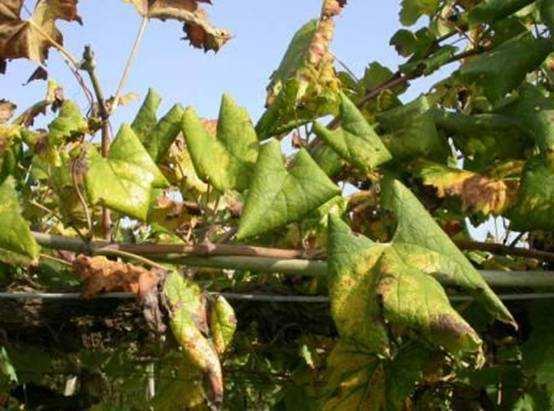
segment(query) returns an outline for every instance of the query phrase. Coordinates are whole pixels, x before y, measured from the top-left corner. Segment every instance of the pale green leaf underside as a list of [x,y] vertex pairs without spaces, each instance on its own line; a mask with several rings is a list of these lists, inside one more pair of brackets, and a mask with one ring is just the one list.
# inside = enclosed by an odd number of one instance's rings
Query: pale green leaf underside
[[232,189],[242,191],[248,187],[251,176],[258,154],[258,140],[249,116],[245,109],[240,107],[228,96],[224,95],[221,102],[216,136],[212,136],[205,128],[200,119],[192,108],[188,108],[183,115],[182,128],[195,169],[200,178],[211,184],[217,189],[221,191]]
[[339,193],[339,189],[318,166],[306,151],[302,149],[298,152],[288,170],[285,165],[278,140],[271,140],[266,144],[261,146],[242,216],[239,225],[237,239],[243,239],[267,232],[289,223],[299,221],[306,215]]
[[111,146],[108,158],[103,158],[94,147],[89,147],[86,158],[88,167],[85,177],[85,185],[90,201],[94,204],[101,204],[107,207],[142,221],[146,221],[152,194],[154,188],[168,186],[167,182],[132,129],[129,125],[123,125]]
[[175,139],[181,131],[181,123],[184,110],[181,105],[177,104],[163,117],[160,120],[146,135],[143,141],[145,147],[152,158],[157,163],[163,160]]
[[317,135],[331,147],[346,161],[354,165],[363,172],[367,172],[374,169],[380,165],[391,159],[391,155],[371,126],[368,123],[352,101],[351,101],[341,92],[340,99],[340,111],[341,127],[335,130],[331,130],[323,126],[317,122],[314,123],[314,130]]
[[10,264],[18,264],[27,265],[36,262],[39,256],[40,248],[33,236],[29,228],[29,223],[22,216],[14,181],[12,177],[8,177],[0,186],[0,227],[3,227],[0,231],[0,261]]

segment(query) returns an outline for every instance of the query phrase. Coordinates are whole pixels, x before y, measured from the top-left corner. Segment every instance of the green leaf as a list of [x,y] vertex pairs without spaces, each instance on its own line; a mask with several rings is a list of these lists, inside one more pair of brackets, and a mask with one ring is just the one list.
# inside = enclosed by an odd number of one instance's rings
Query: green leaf
[[144,142],[147,137],[157,124],[157,111],[161,103],[161,97],[156,92],[156,91],[150,88],[146,97],[133,122],[131,127],[141,141]]
[[382,138],[386,146],[391,153],[395,161],[407,160],[420,157],[432,159],[444,159],[449,155],[450,151],[447,142],[438,134],[432,114],[431,110],[431,104],[427,98],[423,96],[410,103],[379,114],[377,118],[381,126],[386,133]]
[[501,19],[507,17],[535,1],[536,0],[485,0],[471,9],[468,14],[467,19],[471,26],[475,26],[484,23],[491,23]]
[[403,25],[410,26],[416,23],[419,18],[423,15],[431,16],[436,12],[439,6],[439,0],[402,0],[401,10],[400,15],[400,20]]
[[341,93],[340,117],[341,121],[341,127],[335,130],[331,130],[323,126],[317,122],[314,123],[314,130],[316,134],[339,154],[343,159],[357,167],[363,172],[367,172],[372,170],[391,159],[391,155],[385,147],[378,136],[354,104],[345,95]]
[[519,231],[538,230],[554,230],[554,161],[550,158],[542,156],[537,156],[528,160],[523,170],[520,187],[514,207],[508,211],[508,217],[511,222],[511,227],[515,230]]
[[266,144],[261,146],[253,177],[240,221],[237,239],[245,239],[274,229],[289,223],[299,221],[306,215],[339,193],[339,189],[318,166],[310,156],[306,150],[302,149],[298,152],[289,168],[285,165],[278,140],[271,140]]
[[67,99],[62,105],[56,119],[51,122],[48,126],[49,131],[48,136],[48,141],[50,145],[55,146],[60,145],[70,138],[81,135],[87,131],[87,121],[83,117],[78,106],[73,102]]
[[470,59],[460,68],[459,73],[462,80],[470,83],[474,83],[482,87],[487,98],[493,103],[498,101],[511,91],[519,86],[529,72],[534,70],[541,65],[553,48],[552,43],[547,39],[536,39],[528,32],[503,43],[492,50]]
[[429,29],[425,27],[418,30],[415,33],[405,29],[398,30],[393,36],[390,41],[390,45],[394,46],[396,50],[401,56],[408,57],[414,54],[416,58],[426,53],[434,43],[436,39],[432,34]]
[[246,110],[236,105],[228,95],[222,97],[216,136],[211,135],[205,128],[202,122],[193,109],[188,107],[183,117],[182,126],[188,149],[197,173],[203,180],[211,184],[220,191],[234,189],[241,191],[247,189],[258,154],[258,140],[248,114]]
[[168,183],[138,138],[129,125],[123,125],[112,143],[108,157],[103,159],[95,147],[90,146],[86,153],[87,171],[85,175],[85,185],[90,201],[94,204],[100,204],[142,221],[146,221],[152,195],[153,189],[157,187],[166,187]]
[[14,264],[29,265],[37,262],[40,252],[40,248],[33,236],[29,228],[29,224],[21,215],[21,209],[18,198],[13,177],[9,176],[0,186],[0,227],[3,227],[0,231],[0,261],[10,264]]
[[213,343],[217,352],[221,355],[226,351],[232,340],[236,330],[237,321],[234,310],[224,297],[220,296],[217,296],[211,307],[210,316],[210,331],[211,329]]
[[148,132],[143,140],[144,145],[153,160],[157,163],[164,159],[171,145],[180,132],[181,130],[181,123],[184,111],[183,107],[181,105],[177,104],[162,118],[150,132]]
[[186,358],[195,367],[205,374],[210,384],[215,402],[221,402],[223,394],[223,386],[221,365],[214,345],[204,336],[203,331],[205,332],[206,302],[203,292],[198,285],[187,280],[177,273],[173,272],[167,277],[164,287],[164,293],[171,308],[171,319],[170,323],[172,331],[177,341],[183,349]]
[[554,3],[550,0],[542,0],[540,6],[540,11],[541,17],[543,21],[549,28],[551,32],[551,36],[554,29]]
[[514,102],[507,106],[503,107],[500,113],[512,118],[519,120],[522,129],[533,137],[538,147],[545,153],[554,149],[554,95],[543,90],[538,87],[527,84],[521,88],[519,98]]
[[388,355],[389,351],[387,333],[387,325],[405,331],[398,331],[403,334],[410,330],[428,342],[443,347],[456,357],[462,357],[469,354],[481,356],[481,341],[475,332],[450,305],[447,295],[437,280],[421,271],[418,266],[419,261],[410,260],[409,254],[411,250],[406,248],[397,240],[390,244],[376,244],[363,237],[356,237],[345,224],[336,217],[331,217],[329,232],[329,258],[328,262],[331,309],[341,339],[378,355]]
[[5,385],[10,385],[14,383],[17,384],[18,380],[17,374],[15,369],[5,348],[6,347],[0,346],[0,388]]
[[409,76],[420,73],[426,76],[429,76],[444,65],[451,61],[458,49],[453,46],[447,45],[441,47],[427,57],[420,59],[412,59],[408,62],[399,66],[399,70],[403,73]]
[[390,179],[382,186],[382,204],[384,208],[393,212],[397,219],[397,227],[392,242],[396,251],[403,259],[406,264],[415,266],[427,274],[431,274],[447,283],[464,289],[486,308],[491,315],[501,321],[515,326],[515,321],[501,301],[486,283],[478,272],[438,225],[416,197],[403,185],[398,181]]

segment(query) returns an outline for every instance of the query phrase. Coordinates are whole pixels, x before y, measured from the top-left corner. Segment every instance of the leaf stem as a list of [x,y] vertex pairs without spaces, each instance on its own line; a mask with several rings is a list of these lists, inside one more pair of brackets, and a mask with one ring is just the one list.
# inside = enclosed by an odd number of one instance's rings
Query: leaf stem
[[117,108],[122,91],[126,84],[128,80],[131,68],[137,56],[147,25],[148,21],[148,17],[144,16],[141,22],[141,24],[125,66],[112,103],[110,110],[110,115]]

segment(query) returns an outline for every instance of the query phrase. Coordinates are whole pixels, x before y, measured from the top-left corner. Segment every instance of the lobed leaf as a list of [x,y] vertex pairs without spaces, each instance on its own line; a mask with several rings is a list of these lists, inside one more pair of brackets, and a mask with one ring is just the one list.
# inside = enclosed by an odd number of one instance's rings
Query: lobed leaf
[[203,180],[211,184],[220,191],[234,189],[241,191],[247,188],[251,179],[252,173],[258,154],[258,140],[248,114],[246,110],[236,105],[234,101],[225,94],[222,98],[216,136],[207,131],[204,124],[196,114],[192,108],[188,108],[183,115],[182,128],[190,155],[197,173]]
[[237,239],[245,239],[274,229],[286,224],[300,220],[311,211],[315,209],[339,193],[339,189],[318,166],[306,151],[302,149],[297,153],[289,169],[285,165],[278,140],[271,140],[261,147],[239,225]]
[[103,158],[94,147],[89,147],[86,153],[87,170],[85,176],[85,185],[90,201],[94,204],[100,204],[142,221],[146,221],[153,191],[157,187],[166,187],[168,183],[141,143],[129,125],[123,125],[112,143],[108,158]]
[[0,231],[0,261],[10,264],[30,265],[36,263],[39,256],[40,248],[33,236],[29,228],[29,224],[21,215],[22,211],[18,199],[14,179],[10,175],[0,186],[0,227],[3,227]]
[[336,130],[329,130],[316,121],[314,124],[314,130],[317,135],[331,147],[346,161],[352,164],[358,168],[363,172],[367,172],[372,170],[391,159],[390,154],[378,136],[355,105],[345,95],[341,93],[340,98],[340,112],[341,126]]

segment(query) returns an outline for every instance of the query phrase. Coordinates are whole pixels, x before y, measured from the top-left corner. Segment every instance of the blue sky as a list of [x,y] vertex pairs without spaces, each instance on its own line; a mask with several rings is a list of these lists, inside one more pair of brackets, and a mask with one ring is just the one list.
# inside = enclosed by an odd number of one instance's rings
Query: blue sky
[[[229,29],[235,37],[218,53],[206,53],[192,48],[182,40],[182,29],[178,22],[150,21],[142,46],[125,91],[138,93],[142,98],[149,87],[153,87],[164,97],[162,112],[177,102],[195,106],[203,117],[216,117],[221,93],[227,92],[248,109],[255,122],[262,112],[269,75],[277,67],[294,32],[308,20],[319,15],[321,0],[239,0],[213,0],[214,5],[206,8],[215,24]],[[123,68],[140,23],[140,18],[131,6],[120,0],[106,0],[100,1],[80,0],[79,9],[84,21],[84,27],[63,22],[59,24],[65,37],[65,45],[75,56],[80,57],[85,44],[91,44],[97,55],[99,75],[106,95],[114,94]],[[400,1],[375,2],[352,0],[337,21],[337,32],[332,48],[334,53],[356,73],[361,75],[367,63],[378,61],[394,70],[401,61],[392,47],[388,45],[389,39],[400,26],[398,19]],[[22,61],[9,63],[7,75],[0,77],[0,97],[14,101],[22,110],[42,97],[45,87],[44,82],[34,82],[27,86],[21,86],[34,68],[32,64]],[[75,99],[84,110],[86,106],[81,91],[57,52],[53,49],[48,65],[51,77],[64,85],[66,98]],[[116,112],[112,122],[115,130],[121,122],[131,120],[141,102],[136,102]],[[411,98],[428,89],[434,79],[422,79],[405,96]]]

